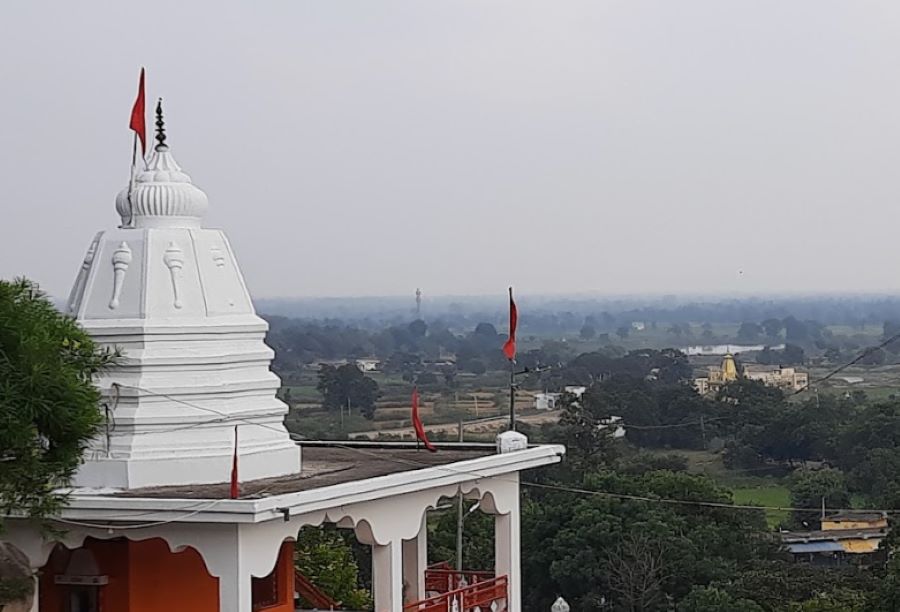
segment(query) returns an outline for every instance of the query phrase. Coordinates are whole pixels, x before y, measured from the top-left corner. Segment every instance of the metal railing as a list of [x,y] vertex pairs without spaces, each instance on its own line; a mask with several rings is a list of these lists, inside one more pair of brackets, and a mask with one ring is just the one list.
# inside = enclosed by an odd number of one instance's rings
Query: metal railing
[[341,603],[333,599],[316,586],[303,574],[298,570],[295,569],[295,582],[294,587],[298,594],[309,604],[317,608],[325,610],[340,610]]
[[[488,612],[492,610],[500,611],[505,610],[505,603],[508,596],[508,577],[504,575],[478,582],[474,584],[446,592],[421,601],[408,604],[403,607],[404,612]],[[496,605],[492,609],[492,603]]]
[[454,570],[448,562],[442,562],[428,567],[425,571],[425,588],[426,592],[446,593],[460,588],[493,579],[495,575],[493,571],[461,570]]

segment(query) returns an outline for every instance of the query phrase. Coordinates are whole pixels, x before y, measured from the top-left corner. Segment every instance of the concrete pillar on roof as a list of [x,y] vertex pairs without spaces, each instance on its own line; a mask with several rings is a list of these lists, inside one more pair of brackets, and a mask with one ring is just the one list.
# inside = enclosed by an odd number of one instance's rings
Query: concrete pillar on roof
[[503,493],[502,504],[509,512],[495,515],[495,567],[496,577],[506,575],[508,580],[508,595],[507,608],[508,612],[521,612],[522,607],[521,592],[520,526],[520,512],[518,474],[506,478],[516,480],[515,485]]
[[402,554],[404,597],[406,604],[425,599],[425,571],[428,565],[427,554],[427,513],[423,513],[420,531],[416,537],[408,540],[403,540],[402,547]]
[[402,612],[403,608],[402,583],[403,576],[402,565],[402,540],[396,539],[384,544],[374,544],[372,548],[373,570],[373,588],[374,608],[375,612]]

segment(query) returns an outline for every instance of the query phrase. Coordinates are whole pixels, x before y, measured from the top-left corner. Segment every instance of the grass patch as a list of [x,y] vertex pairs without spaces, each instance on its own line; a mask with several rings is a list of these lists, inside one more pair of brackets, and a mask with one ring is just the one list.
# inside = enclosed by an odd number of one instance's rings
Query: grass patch
[[[786,507],[790,506],[790,493],[788,488],[782,484],[775,482],[771,482],[754,486],[737,487],[732,489],[734,503],[740,505],[752,505]],[[789,510],[766,510],[766,517],[768,525],[773,529],[781,523],[786,522],[789,517]]]

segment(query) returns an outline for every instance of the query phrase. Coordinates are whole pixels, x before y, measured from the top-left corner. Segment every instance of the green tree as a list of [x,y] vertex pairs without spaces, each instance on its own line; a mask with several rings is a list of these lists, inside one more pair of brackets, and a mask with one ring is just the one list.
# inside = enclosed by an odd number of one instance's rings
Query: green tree
[[303,574],[317,587],[349,609],[368,609],[372,606],[370,594],[360,586],[359,563],[345,537],[332,526],[324,525],[320,527],[303,527],[297,535],[295,562],[297,569]]
[[[465,501],[465,514],[463,534],[463,559],[464,569],[473,570],[487,570],[494,567],[494,550],[493,545],[494,517],[478,510],[471,511],[475,502]],[[428,527],[428,540],[429,558],[433,562],[448,561],[454,568],[456,564],[456,544],[457,522],[456,499],[452,498],[452,509],[429,514]]]
[[581,339],[585,340],[589,340],[593,339],[596,335],[596,328],[592,325],[585,323],[582,327],[579,333]]
[[678,612],[763,612],[763,608],[750,599],[737,598],[724,590],[714,587],[695,586],[690,592],[677,606]]
[[363,374],[354,364],[347,364],[337,367],[325,364],[320,368],[317,389],[323,394],[323,406],[327,409],[333,410],[348,406],[358,409],[365,418],[370,419],[374,418],[375,403],[380,394],[377,383]]
[[[81,329],[72,318],[61,315],[33,282],[22,279],[12,282],[0,281],[0,533],[3,529],[3,517],[13,510],[37,520],[43,520],[57,513],[64,504],[67,496],[59,491],[70,482],[91,439],[97,434],[103,418],[99,407],[100,393],[92,382],[92,376],[115,358],[112,352],[99,349],[88,334]],[[7,570],[13,560],[7,556],[0,571],[0,606],[28,595],[32,589],[32,579],[21,580]]]
[[[837,568],[800,564],[791,561],[748,559],[748,563],[741,570],[727,581],[716,582],[711,585],[727,591],[737,598],[751,599],[768,611],[792,610],[795,605],[814,605],[817,599],[821,604],[826,598],[838,601],[845,601],[875,592],[877,581],[872,571],[852,566]],[[898,608],[884,608],[893,611]]]
[[815,529],[815,523],[821,511],[823,500],[826,508],[848,508],[850,504],[850,496],[843,472],[833,468],[812,469],[799,470],[794,474],[790,488],[791,505],[796,508],[810,508],[811,512],[795,511],[793,519],[796,526],[808,526]]
[[760,325],[769,339],[776,340],[780,338],[781,333],[784,329],[784,324],[781,320],[774,318],[764,320]]
[[0,281],[0,506],[0,529],[3,516],[12,510],[40,519],[56,513],[64,503],[66,497],[57,491],[70,481],[81,461],[84,452],[103,420],[99,406],[100,394],[91,377],[115,358],[110,351],[100,350],[72,318],[60,314],[35,284],[23,279],[12,282]]
[[660,471],[631,476],[600,468],[580,476],[580,488],[604,493],[591,495],[529,489],[523,505],[522,554],[524,581],[529,610],[547,610],[557,594],[563,593],[574,610],[595,610],[602,599],[611,600],[618,609],[664,610],[670,600],[677,601],[686,596],[693,585],[733,578],[737,562],[768,557],[773,552],[760,535],[766,528],[762,512],[655,503],[633,499],[616,499],[617,495],[730,503],[730,496],[705,477]]
[[860,364],[865,365],[883,365],[886,361],[887,358],[886,353],[882,348],[875,348],[868,351],[863,355],[859,361]]
[[424,338],[426,335],[428,327],[424,320],[418,319],[408,324],[408,330],[413,337],[418,338]]

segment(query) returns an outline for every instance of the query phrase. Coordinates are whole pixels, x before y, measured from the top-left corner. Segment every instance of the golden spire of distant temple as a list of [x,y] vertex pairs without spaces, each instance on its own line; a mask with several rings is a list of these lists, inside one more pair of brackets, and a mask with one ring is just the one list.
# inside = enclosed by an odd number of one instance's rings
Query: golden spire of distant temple
[[731,382],[737,380],[739,376],[734,357],[731,353],[727,353],[724,357],[721,365],[722,381],[725,382]]

